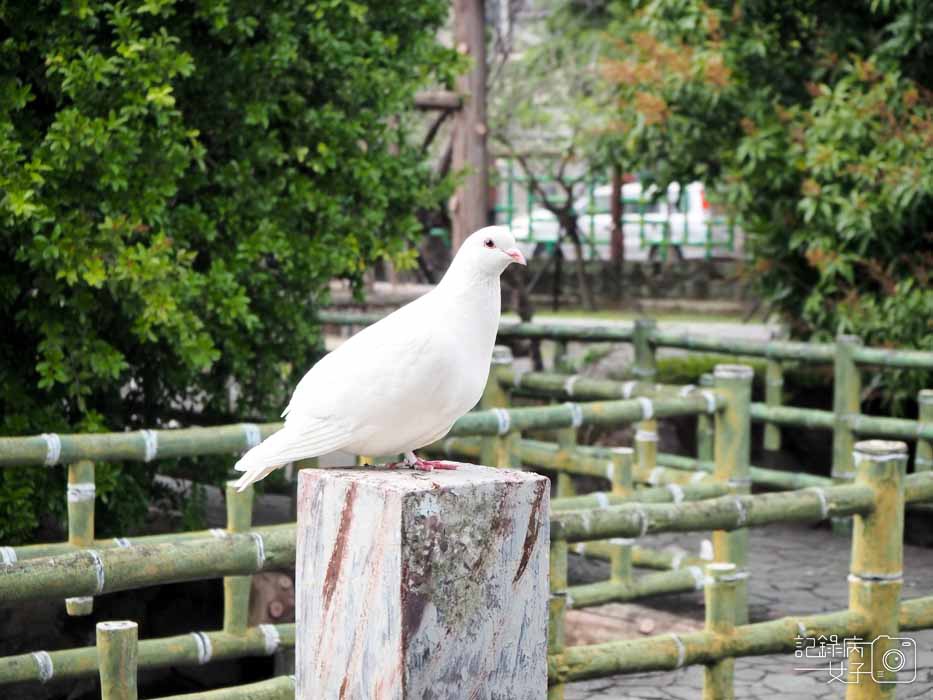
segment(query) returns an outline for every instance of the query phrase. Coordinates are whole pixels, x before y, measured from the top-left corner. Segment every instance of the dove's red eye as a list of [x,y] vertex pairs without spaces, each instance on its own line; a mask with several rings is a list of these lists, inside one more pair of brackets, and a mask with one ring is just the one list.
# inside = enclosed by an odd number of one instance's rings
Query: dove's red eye
[[484,246],[491,249],[495,247],[495,245],[492,239],[487,238],[484,242]]

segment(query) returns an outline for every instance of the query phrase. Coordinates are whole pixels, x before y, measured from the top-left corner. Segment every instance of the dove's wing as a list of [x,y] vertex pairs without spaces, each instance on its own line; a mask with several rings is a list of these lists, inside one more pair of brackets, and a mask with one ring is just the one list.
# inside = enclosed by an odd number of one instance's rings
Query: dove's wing
[[441,352],[424,353],[432,341],[431,323],[408,325],[419,318],[424,321],[424,308],[414,302],[354,336],[318,362],[300,381],[285,412],[285,427],[251,450],[238,461],[235,468],[245,473],[237,485],[242,488],[262,478],[276,468],[297,460],[320,456],[366,440],[367,436],[386,427],[386,418],[398,416],[398,402],[431,392],[442,379]]

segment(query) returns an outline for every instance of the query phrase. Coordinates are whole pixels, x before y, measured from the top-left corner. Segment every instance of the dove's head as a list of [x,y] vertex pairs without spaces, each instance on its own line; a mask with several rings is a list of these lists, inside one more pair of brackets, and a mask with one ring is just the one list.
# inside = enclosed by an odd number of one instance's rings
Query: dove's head
[[497,277],[512,263],[527,264],[524,256],[517,247],[515,239],[507,226],[490,226],[477,230],[465,240],[456,255],[452,267],[470,267],[474,273],[484,276]]

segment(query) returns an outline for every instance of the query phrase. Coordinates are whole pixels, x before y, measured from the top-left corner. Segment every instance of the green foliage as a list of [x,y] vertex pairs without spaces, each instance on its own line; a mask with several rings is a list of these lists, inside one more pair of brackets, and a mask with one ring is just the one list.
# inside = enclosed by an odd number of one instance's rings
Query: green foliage
[[[753,261],[748,273],[761,296],[783,314],[796,336],[826,341],[838,333],[858,333],[867,344],[933,349],[933,291],[929,278],[933,250],[933,5],[911,1],[895,3],[721,2],[646,0],[613,4],[615,44],[604,71],[618,94],[619,123],[614,142],[642,168],[663,181],[701,179],[716,187],[723,203],[739,217]],[[916,373],[887,373],[883,382],[889,400],[912,396],[932,378]]]
[[[434,203],[438,195],[420,151],[407,141],[414,89],[430,80],[448,81],[457,60],[434,37],[448,10],[443,0],[281,2],[205,0],[184,4],[169,0],[40,2],[0,4],[0,335],[0,434],[103,429],[272,418],[281,408],[285,393],[320,353],[314,310],[326,297],[326,283],[336,275],[358,282],[367,266],[381,257],[405,262],[409,243],[420,233],[415,211]],[[37,468],[26,478],[13,471],[0,476],[0,539],[19,538],[62,494],[45,482],[55,478]],[[105,511],[122,520],[137,520],[153,470],[134,468],[113,476],[120,498],[100,497]]]

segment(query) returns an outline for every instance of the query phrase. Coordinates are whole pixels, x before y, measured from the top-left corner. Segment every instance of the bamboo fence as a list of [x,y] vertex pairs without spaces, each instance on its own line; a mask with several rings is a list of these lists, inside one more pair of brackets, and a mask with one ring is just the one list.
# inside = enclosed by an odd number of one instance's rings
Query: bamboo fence
[[[769,425],[815,425],[853,436],[869,434],[917,440],[917,472],[903,481],[901,503],[933,500],[933,392],[921,393],[919,421],[858,415],[858,406],[842,414],[781,407],[773,392],[762,405],[750,403],[751,372],[738,366],[720,367],[716,377],[690,388],[655,385],[654,349],[661,345],[763,356],[776,363],[771,380],[780,380],[779,360],[839,361],[839,345],[815,346],[776,340],[761,347],[734,343],[715,347],[709,339],[661,333],[648,321],[627,329],[595,329],[527,324],[503,327],[499,337],[634,343],[638,383],[614,383],[543,373],[518,374],[509,367],[509,354],[499,354],[480,410],[463,417],[436,450],[479,458],[482,463],[503,466],[537,465],[555,472],[558,478],[552,525],[558,534],[552,548],[551,696],[559,698],[564,681],[670,661],[663,644],[627,654],[628,642],[602,649],[563,648],[562,617],[565,608],[709,586],[709,627],[687,646],[683,661],[710,663],[709,684],[719,689],[732,682],[727,659],[766,648],[787,648],[786,639],[771,639],[790,624],[779,621],[747,626],[744,584],[746,526],[851,515],[868,520],[877,500],[875,490],[840,474],[856,472],[851,456],[834,465],[835,486],[826,478],[761,469],[748,464],[749,420],[764,420]],[[246,626],[250,574],[294,563],[294,525],[250,528],[252,493],[228,494],[228,527],[224,530],[103,540],[94,538],[94,460],[138,460],[243,452],[280,427],[277,423],[87,435],[52,435],[0,439],[0,466],[68,464],[68,542],[0,548],[0,602],[64,597],[69,615],[89,615],[95,595],[165,582],[224,577],[224,629],[127,644],[105,633],[94,647],[0,658],[0,682],[41,681],[108,673],[97,655],[118,654],[117,665],[150,668],[277,652],[294,644],[294,625]],[[716,571],[703,573],[701,558],[639,547],[634,541],[643,534],[673,530],[714,530],[714,559],[735,565],[734,581],[718,581]],[[886,607],[882,617],[868,622],[849,613],[807,618],[806,625],[872,629],[899,624],[904,630],[931,626],[933,598]],[[697,416],[698,458],[657,453],[656,419],[675,416]],[[636,449],[578,446],[575,435],[583,425],[614,425],[636,423]],[[566,589],[567,548],[610,560],[609,580]],[[850,362],[902,367],[933,367],[933,353],[853,348]],[[292,681],[286,676],[259,684],[182,697],[293,697]],[[509,408],[510,396],[522,391],[570,402],[550,406]],[[605,478],[608,489],[592,494],[577,495],[571,473]],[[810,487],[793,493],[748,495],[751,482],[777,488]],[[556,444],[529,439],[521,434],[541,430],[556,431]],[[734,600],[734,619],[723,618],[724,600]],[[660,569],[657,573],[634,576],[633,567]],[[746,641],[724,646],[721,638]]]
[[[499,334],[500,341],[524,339],[547,340],[557,343],[557,356],[563,356],[569,341],[588,342],[630,343],[635,351],[632,373],[639,383],[622,383],[621,389],[626,397],[661,391],[666,387],[650,386],[656,372],[655,354],[658,348],[675,348],[745,357],[758,357],[766,359],[765,402],[751,405],[752,419],[765,423],[764,450],[773,452],[781,448],[781,428],[789,426],[832,430],[833,458],[830,476],[836,484],[851,480],[853,474],[852,447],[857,437],[880,437],[917,442],[916,469],[930,468],[925,454],[933,440],[933,421],[928,419],[916,421],[860,414],[862,366],[927,370],[933,370],[933,351],[864,347],[857,337],[840,335],[834,343],[812,343],[788,341],[781,338],[783,329],[768,341],[725,339],[715,336],[659,329],[653,319],[639,319],[630,326],[592,326],[552,323],[500,323]],[[832,411],[783,406],[784,362],[832,363],[834,370]],[[551,397],[614,399],[612,383],[558,375],[532,376],[514,373],[511,384],[523,391]],[[351,328],[376,322],[382,315],[327,311],[318,316],[323,323]],[[698,461],[711,462],[710,419],[702,414],[697,419]],[[764,481],[760,471],[752,469],[752,480],[758,485],[780,488],[796,488],[795,484],[783,487],[782,482],[794,482],[785,473],[771,474],[776,478]],[[559,473],[559,494],[567,494],[571,483],[569,475]],[[675,460],[664,454],[658,461],[665,466],[674,466]],[[840,520],[833,523],[834,530],[845,530],[850,521]],[[798,471],[799,481],[805,481],[809,475]]]
[[[94,538],[94,460],[132,460],[145,462],[172,457],[241,453],[280,427],[278,423],[85,435],[46,435],[18,438],[0,438],[0,467],[68,464],[68,540],[64,542],[0,548],[0,604],[45,598],[65,598],[69,615],[89,615],[96,595],[173,582],[224,577],[224,629],[138,642],[135,664],[144,669],[274,653],[294,646],[294,626],[270,625],[247,628],[250,574],[292,566],[295,554],[294,525],[251,528],[252,490],[240,494],[227,487],[227,529],[125,538]],[[722,409],[725,403],[713,393],[693,396],[668,395],[654,399],[637,398],[579,404],[509,409],[495,406],[496,379],[483,402],[491,407],[462,417],[450,434],[478,437],[477,449],[486,449],[489,464],[521,459],[512,452],[520,441],[520,430],[561,430],[570,442],[580,425],[606,425],[645,420],[654,415],[675,416]],[[98,649],[90,647],[50,652],[41,651],[0,659],[0,684],[29,681],[46,682],[92,675],[99,671]],[[590,471],[608,477],[612,490],[569,501],[566,508],[581,508],[594,503],[619,503],[623,491],[631,502],[631,450],[620,449],[607,458],[584,461]],[[629,547],[623,560],[617,550],[606,552],[616,571],[629,571],[632,565],[674,570],[694,560],[672,553]],[[722,494],[725,488],[713,482],[672,489],[658,486],[639,495],[650,502],[691,500]],[[635,593],[647,594],[682,589],[683,571],[646,575]],[[271,693],[287,692],[287,685],[279,679],[268,684]],[[120,646],[105,634],[99,647]],[[223,697],[235,697],[235,689],[225,689]],[[573,469],[573,458],[561,462]],[[590,548],[598,554],[599,542]]]
[[[780,493],[723,496],[708,500],[679,504],[626,504],[556,513],[551,522],[551,619],[549,625],[549,700],[562,700],[566,682],[629,673],[677,669],[687,665],[704,664],[704,698],[733,698],[733,660],[738,657],[793,651],[802,639],[836,636],[843,638],[857,637],[876,646],[864,673],[856,662],[869,657],[862,645],[851,648],[847,700],[887,697],[893,675],[880,661],[899,631],[933,627],[933,596],[902,602],[900,598],[903,564],[903,518],[905,502],[930,498],[933,478],[925,472],[905,477],[907,454],[905,444],[873,440],[854,445],[855,478],[852,483]],[[578,607],[617,599],[596,587],[568,587],[566,574],[568,543],[599,538],[642,536],[649,533],[715,529],[725,534],[779,522],[813,522],[846,515],[854,516],[849,584],[850,602],[848,611],[750,624],[737,622],[745,608],[739,592],[748,575],[734,563],[720,558],[729,548],[720,549],[716,563],[707,566],[703,580],[706,598],[706,627],[700,632],[570,647],[565,646],[563,617],[567,607]],[[624,596],[626,585],[616,585],[620,595]]]

